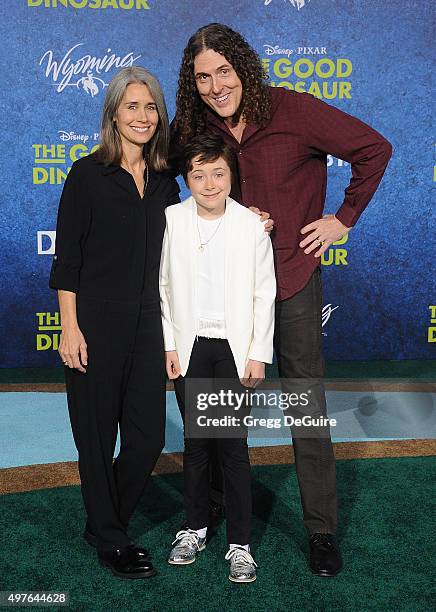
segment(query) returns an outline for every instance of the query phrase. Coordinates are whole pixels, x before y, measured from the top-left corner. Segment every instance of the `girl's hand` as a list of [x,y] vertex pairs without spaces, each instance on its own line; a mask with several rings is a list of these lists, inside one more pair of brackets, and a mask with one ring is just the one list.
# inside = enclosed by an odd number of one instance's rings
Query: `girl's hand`
[[84,337],[78,326],[68,328],[63,328],[58,351],[64,365],[72,369],[76,369],[83,373],[87,373],[85,368],[88,364],[87,344]]
[[166,370],[168,379],[173,380],[177,378],[181,375],[181,369],[178,356],[177,351],[165,351],[166,363]]
[[265,363],[253,360],[248,360],[245,369],[244,376],[241,380],[241,383],[245,386],[251,388],[255,388],[264,380],[265,376]]

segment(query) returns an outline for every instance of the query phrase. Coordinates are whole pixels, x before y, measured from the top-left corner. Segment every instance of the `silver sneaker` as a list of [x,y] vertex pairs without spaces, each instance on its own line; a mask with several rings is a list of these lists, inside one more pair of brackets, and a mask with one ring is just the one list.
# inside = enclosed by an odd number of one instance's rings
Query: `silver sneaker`
[[175,539],[172,543],[173,547],[170,553],[168,560],[169,563],[179,565],[195,563],[197,553],[205,549],[206,545],[205,543],[206,538],[200,538],[196,531],[189,529],[178,531]]
[[230,569],[229,580],[240,583],[248,583],[256,580],[256,569],[257,565],[252,556],[249,552],[242,548],[233,548],[227,552],[225,559],[230,561]]

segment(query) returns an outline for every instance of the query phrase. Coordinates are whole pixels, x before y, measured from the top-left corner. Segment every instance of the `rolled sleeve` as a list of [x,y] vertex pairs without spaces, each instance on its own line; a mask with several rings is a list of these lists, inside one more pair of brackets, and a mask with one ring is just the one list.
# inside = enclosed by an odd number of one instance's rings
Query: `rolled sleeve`
[[59,206],[57,221],[55,253],[50,274],[49,287],[53,289],[59,289],[77,293],[79,289],[80,273],[82,262],[83,243],[90,223],[90,212],[87,206],[85,197],[80,188],[80,171],[74,163],[65,182]]

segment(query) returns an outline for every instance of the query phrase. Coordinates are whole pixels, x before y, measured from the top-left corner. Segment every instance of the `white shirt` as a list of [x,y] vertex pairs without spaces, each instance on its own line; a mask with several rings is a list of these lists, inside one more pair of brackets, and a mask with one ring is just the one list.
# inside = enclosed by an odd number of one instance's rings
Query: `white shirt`
[[197,215],[198,243],[205,245],[199,250],[198,261],[198,316],[197,335],[210,338],[226,338],[225,321],[225,239],[225,214],[219,218],[212,220],[203,218]]

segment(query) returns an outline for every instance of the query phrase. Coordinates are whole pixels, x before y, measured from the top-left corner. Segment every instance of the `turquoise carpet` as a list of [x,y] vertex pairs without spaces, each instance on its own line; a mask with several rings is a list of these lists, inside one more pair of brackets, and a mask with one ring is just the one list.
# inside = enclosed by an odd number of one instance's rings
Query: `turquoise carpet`
[[[78,460],[73,441],[68,416],[65,393],[21,393],[0,393],[0,468]],[[436,437],[436,393],[389,392],[369,391],[354,392],[328,391],[326,396],[329,416],[337,420],[337,425],[331,428],[333,441],[353,441],[414,438],[421,439]],[[167,392],[166,453],[183,451],[182,423],[176,403],[174,392]],[[281,429],[249,429],[249,445],[255,447],[290,444],[290,432],[288,426]],[[279,409],[266,411],[262,408],[256,416],[275,418],[282,416]]]

